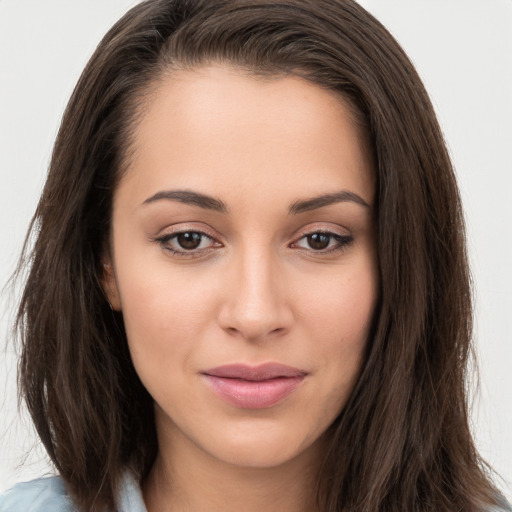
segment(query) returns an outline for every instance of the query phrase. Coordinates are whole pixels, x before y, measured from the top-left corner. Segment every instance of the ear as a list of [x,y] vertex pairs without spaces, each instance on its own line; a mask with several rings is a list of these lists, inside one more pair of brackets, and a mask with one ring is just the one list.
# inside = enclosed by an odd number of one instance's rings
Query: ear
[[118,289],[117,282],[113,266],[110,257],[104,257],[102,264],[102,269],[100,281],[107,299],[112,309],[116,311],[121,311],[121,303]]

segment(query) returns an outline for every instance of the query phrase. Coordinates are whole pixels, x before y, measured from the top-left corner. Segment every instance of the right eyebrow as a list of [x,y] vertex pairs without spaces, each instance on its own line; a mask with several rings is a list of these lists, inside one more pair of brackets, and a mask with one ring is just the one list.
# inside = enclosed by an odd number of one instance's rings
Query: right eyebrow
[[204,209],[211,210],[226,214],[228,210],[225,204],[220,200],[210,196],[196,192],[187,190],[164,190],[156,193],[145,200],[142,204],[150,204],[162,200],[168,200],[175,201],[190,205],[197,206]]
[[369,204],[359,195],[353,192],[347,190],[343,190],[335,193],[330,193],[303,200],[299,200],[295,202],[290,206],[289,211],[290,214],[297,214],[317,209],[341,202],[352,202],[366,208],[371,208]]

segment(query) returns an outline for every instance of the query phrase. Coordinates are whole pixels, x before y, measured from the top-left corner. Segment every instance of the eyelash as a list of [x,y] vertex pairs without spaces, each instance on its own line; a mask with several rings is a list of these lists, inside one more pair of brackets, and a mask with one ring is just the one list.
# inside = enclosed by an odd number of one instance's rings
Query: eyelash
[[[159,243],[163,249],[178,257],[190,258],[199,257],[209,252],[217,246],[222,248],[222,244],[206,233],[198,230],[184,230],[178,232],[164,235],[155,239],[155,242]],[[317,229],[304,234],[288,246],[320,255],[340,252],[346,249],[353,241],[353,237],[349,235],[341,235],[330,231]],[[181,235],[193,235],[201,237],[200,244],[206,239],[211,241],[214,245],[210,247],[199,249],[195,248],[188,250],[184,248],[180,249],[176,249],[171,246],[170,242],[177,239]],[[336,246],[329,248],[316,250],[312,248],[307,248],[299,247],[297,243],[315,235],[322,235],[328,237],[328,246],[331,244],[332,240],[336,241]]]

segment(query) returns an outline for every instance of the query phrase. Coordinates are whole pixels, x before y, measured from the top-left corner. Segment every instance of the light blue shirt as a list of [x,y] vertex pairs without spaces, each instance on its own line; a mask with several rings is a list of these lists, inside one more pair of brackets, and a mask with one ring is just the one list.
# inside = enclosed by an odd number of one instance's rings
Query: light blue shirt
[[[47,477],[16,485],[10,490],[0,495],[0,512],[79,512],[74,506],[60,477]],[[122,479],[120,491],[118,512],[147,512],[138,483],[130,473],[126,472]],[[512,511],[507,502],[503,499],[503,508],[488,507],[482,512],[508,512]]]
[[[16,485],[10,490],[0,495],[0,512],[78,512],[67,492],[61,477],[47,477]],[[147,512],[138,483],[130,473],[126,472],[123,476],[120,488],[119,505],[117,512]]]

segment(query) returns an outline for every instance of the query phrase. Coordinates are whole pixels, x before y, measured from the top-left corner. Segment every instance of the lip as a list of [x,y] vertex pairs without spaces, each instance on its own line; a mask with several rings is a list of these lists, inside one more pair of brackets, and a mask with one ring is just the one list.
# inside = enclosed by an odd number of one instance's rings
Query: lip
[[202,376],[213,392],[232,405],[245,409],[264,409],[276,405],[296,390],[307,375],[306,371],[277,363],[268,363],[257,366],[252,366],[244,364],[230,364],[202,371]]

